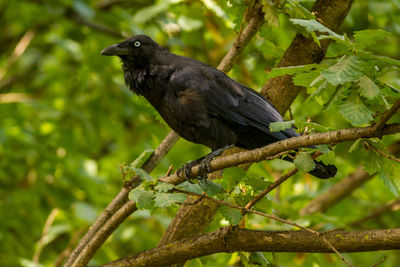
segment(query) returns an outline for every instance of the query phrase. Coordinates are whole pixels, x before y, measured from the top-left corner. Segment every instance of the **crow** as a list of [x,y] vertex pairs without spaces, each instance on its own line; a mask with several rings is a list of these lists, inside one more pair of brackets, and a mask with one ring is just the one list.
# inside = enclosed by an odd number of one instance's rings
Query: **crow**
[[[269,126],[271,122],[281,122],[285,120],[268,100],[254,90],[232,79],[222,72],[204,63],[194,59],[173,54],[146,35],[137,35],[106,48],[100,53],[103,55],[120,57],[124,74],[125,82],[133,92],[146,98],[173,130],[186,140],[210,147],[213,151],[207,156],[187,164],[177,172],[179,176],[184,172],[189,179],[190,170],[193,165],[200,163],[202,177],[206,178],[206,174],[211,159],[220,154],[228,147],[234,146],[246,149],[252,149],[260,147],[298,135],[292,128],[277,132],[271,132]],[[319,178],[324,179],[335,176],[337,170],[334,165],[326,165],[321,162],[315,161],[315,168],[309,173]]]

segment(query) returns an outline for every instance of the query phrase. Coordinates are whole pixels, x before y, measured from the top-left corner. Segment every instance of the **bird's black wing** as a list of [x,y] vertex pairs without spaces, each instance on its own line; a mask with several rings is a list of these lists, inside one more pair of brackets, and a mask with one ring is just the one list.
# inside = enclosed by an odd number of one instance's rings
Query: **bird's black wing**
[[233,80],[223,73],[206,65],[196,65],[194,66],[188,66],[173,74],[170,81],[182,90],[192,90],[197,92],[206,106],[208,114],[223,121],[232,127],[247,129],[255,128],[266,135],[271,140],[276,141],[285,139],[297,135],[291,128],[280,132],[271,132],[268,125],[272,122],[284,121],[282,117],[276,109],[263,97],[255,91]]

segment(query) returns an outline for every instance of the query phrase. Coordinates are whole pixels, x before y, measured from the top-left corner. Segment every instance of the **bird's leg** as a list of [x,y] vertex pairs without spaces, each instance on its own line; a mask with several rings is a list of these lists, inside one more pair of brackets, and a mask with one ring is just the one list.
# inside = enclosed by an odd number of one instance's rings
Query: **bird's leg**
[[[184,173],[187,179],[194,178],[202,179],[206,180],[207,178],[207,174],[211,172],[212,172],[210,162],[215,158],[221,155],[224,151],[233,146],[234,145],[230,145],[212,151],[212,152],[205,156],[201,158],[194,161],[192,161],[186,164],[181,168],[177,170],[177,173],[178,177],[182,177],[182,173]],[[196,165],[199,164],[199,175],[195,178],[191,173],[191,168]]]
[[232,147],[233,147],[233,145],[230,145],[214,150],[210,153],[204,157],[202,159],[200,163],[199,170],[199,172],[203,177],[207,178],[207,173],[211,173],[212,171],[210,162],[215,158],[219,156],[226,150]]

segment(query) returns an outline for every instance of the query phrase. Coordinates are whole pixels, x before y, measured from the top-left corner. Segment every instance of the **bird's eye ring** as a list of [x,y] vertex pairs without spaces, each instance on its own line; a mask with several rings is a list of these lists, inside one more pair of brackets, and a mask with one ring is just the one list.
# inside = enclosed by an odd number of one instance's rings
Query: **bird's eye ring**
[[135,47],[140,47],[141,43],[139,41],[135,41],[134,44]]

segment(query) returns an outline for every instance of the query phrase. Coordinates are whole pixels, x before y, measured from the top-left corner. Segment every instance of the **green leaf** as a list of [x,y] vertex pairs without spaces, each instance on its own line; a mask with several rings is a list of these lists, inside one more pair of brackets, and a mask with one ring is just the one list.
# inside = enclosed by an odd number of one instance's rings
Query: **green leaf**
[[254,264],[258,266],[264,266],[262,267],[268,266],[273,264],[266,258],[262,252],[251,252],[249,258],[250,263]]
[[178,185],[177,188],[182,190],[199,194],[202,194],[203,192],[202,187],[198,184],[188,182],[190,181],[185,181],[185,182]]
[[225,190],[230,191],[246,176],[246,172],[244,169],[237,167],[234,167],[226,169],[223,172],[223,180],[221,184],[224,186]]
[[299,128],[303,128],[308,127],[315,129],[318,132],[325,132],[333,130],[331,129],[333,128],[326,127],[322,125],[312,122],[297,122],[295,123]]
[[361,61],[355,56],[348,56],[346,55],[339,59],[337,63],[329,68],[321,72],[321,75],[331,84],[335,86],[349,82],[354,81],[358,79],[363,75],[361,72],[362,69],[360,65]]
[[397,186],[394,182],[392,178],[390,176],[388,172],[384,169],[380,171],[380,178],[383,182],[384,184],[389,190],[391,192],[397,197],[399,197],[399,190]]
[[130,164],[131,167],[136,168],[141,168],[143,165],[147,160],[154,152],[154,149],[146,149]]
[[154,192],[152,191],[143,190],[142,188],[136,188],[130,192],[129,197],[130,200],[134,200],[136,205],[138,209],[152,209],[154,206]]
[[267,79],[270,79],[278,76],[289,75],[293,75],[302,73],[310,71],[314,69],[320,69],[320,66],[317,64],[307,64],[309,65],[290,66],[286,67],[282,67],[274,68],[269,71],[267,75]]
[[320,75],[320,70],[316,70],[314,71],[313,71],[301,73],[296,74],[292,79],[294,84],[298,86],[309,87],[314,80]]
[[142,180],[149,181],[153,181],[154,179],[144,170],[140,168],[128,167],[130,171],[134,172],[132,173],[138,175],[141,179]]
[[186,200],[187,196],[185,194],[177,193],[156,193],[155,196],[155,203],[157,207],[164,208],[170,206],[177,203],[182,203]]
[[317,145],[317,147],[316,145],[317,149],[323,153],[327,153],[331,152],[331,151],[327,145]]
[[251,186],[255,191],[261,191],[271,184],[272,184],[272,182],[264,180],[263,177],[255,176],[247,176],[244,180],[243,182],[247,185]]
[[344,35],[340,35],[334,32],[317,21],[313,19],[309,20],[299,19],[290,19],[290,20],[293,24],[298,25],[305,28],[309,33],[315,32],[328,33],[328,36],[334,37],[338,40],[345,41]]
[[372,45],[373,45],[382,39],[388,37],[390,37],[392,34],[381,29],[377,29],[375,30],[369,30],[355,31],[354,38],[355,44],[355,48],[358,49],[364,49]]
[[271,122],[269,126],[270,131],[272,132],[276,132],[283,131],[292,127],[295,122],[295,120],[290,120],[292,121],[275,122]]
[[362,143],[364,139],[359,139],[355,141],[351,146],[348,151],[350,153],[352,153],[358,151],[363,148]]
[[264,18],[266,22],[267,21],[268,24],[274,27],[279,27],[279,15],[273,3],[269,0],[263,0],[262,3],[262,10],[264,14]]
[[317,159],[317,160],[321,161],[325,164],[334,164],[335,158],[335,153],[334,151],[330,151],[330,152],[320,155]]
[[357,126],[363,126],[369,124],[369,122],[373,120],[373,116],[371,115],[375,114],[367,107],[363,103],[360,98],[358,98],[354,100],[341,105],[339,109],[339,111],[345,119],[349,121],[352,125]]
[[231,224],[233,225],[237,225],[240,221],[242,217],[241,213],[239,210],[231,208],[227,206],[223,205],[221,205],[218,209],[218,210],[223,217]]
[[164,193],[168,192],[174,188],[175,186],[172,184],[161,182],[157,184],[155,188],[158,192],[162,192]]
[[380,93],[379,87],[368,77],[364,75],[359,78],[358,86],[360,91],[360,93],[361,95],[369,99],[373,99],[379,95]]
[[214,196],[223,191],[223,187],[220,185],[209,180],[203,181],[205,180],[199,180],[199,183],[201,187],[202,187],[204,192],[205,192],[210,196]]
[[294,163],[297,168],[301,171],[305,173],[306,173],[314,169],[315,168],[315,164],[314,161],[310,155],[311,154],[309,154],[305,152],[299,152],[294,160]]

